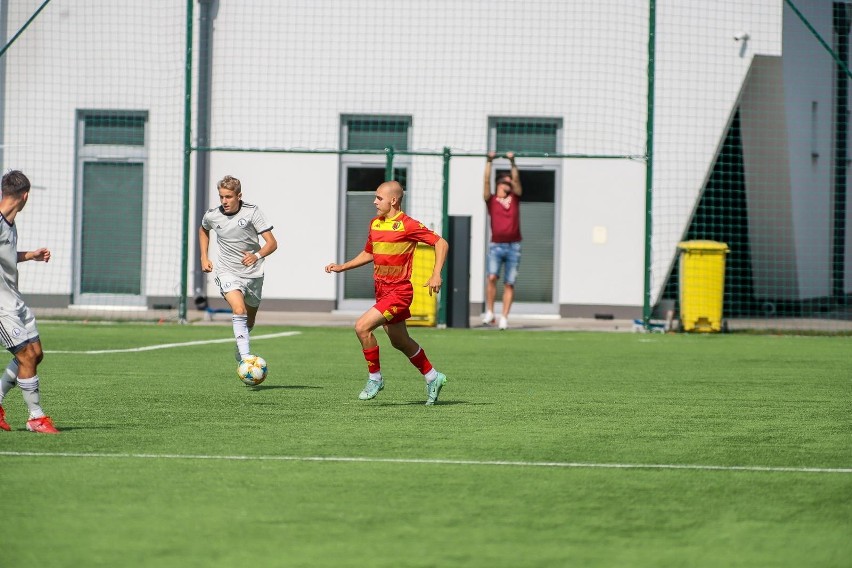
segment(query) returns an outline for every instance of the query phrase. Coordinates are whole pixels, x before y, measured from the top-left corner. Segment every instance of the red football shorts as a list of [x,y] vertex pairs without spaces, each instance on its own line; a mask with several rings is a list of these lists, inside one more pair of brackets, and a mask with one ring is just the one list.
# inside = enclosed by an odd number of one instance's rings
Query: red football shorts
[[413,288],[410,281],[391,284],[375,281],[375,288],[376,304],[373,306],[384,316],[388,323],[397,323],[402,322],[411,317],[410,308],[413,299]]

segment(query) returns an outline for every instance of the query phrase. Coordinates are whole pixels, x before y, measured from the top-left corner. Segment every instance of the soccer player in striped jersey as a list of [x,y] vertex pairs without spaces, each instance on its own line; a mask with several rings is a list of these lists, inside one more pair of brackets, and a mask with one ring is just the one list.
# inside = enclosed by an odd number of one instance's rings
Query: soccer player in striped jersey
[[[217,183],[220,206],[208,210],[203,217],[199,231],[200,258],[202,270],[207,273],[214,271],[214,265],[208,255],[211,229],[217,235],[218,257],[215,269],[215,281],[223,297],[231,307],[233,331],[236,341],[235,357],[238,362],[251,353],[249,334],[255,323],[257,312],[262,299],[262,289],[264,277],[264,259],[277,249],[277,242],[272,232],[272,225],[268,223],[260,209],[255,205],[242,201],[241,184],[237,178],[226,176]],[[265,242],[261,247],[260,238]]]
[[369,235],[364,250],[350,260],[342,264],[331,263],[324,268],[327,273],[339,273],[373,262],[376,304],[357,319],[355,330],[368,366],[368,380],[358,399],[365,400],[374,398],[384,386],[381,372],[378,343],[373,331],[381,326],[385,329],[393,347],[402,352],[421,373],[426,381],[426,405],[434,405],[447,377],[435,369],[418,343],[409,336],[405,320],[410,317],[410,307],[413,297],[413,285],[411,279],[413,255],[418,242],[435,247],[435,262],[431,276],[423,286],[428,287],[430,295],[438,293],[442,284],[441,271],[447,256],[449,246],[446,240],[405,214],[401,209],[404,192],[402,187],[396,180],[380,184],[376,191],[374,202],[378,215],[370,223]]
[[20,387],[29,412],[26,429],[38,433],[59,434],[51,419],[44,413],[40,402],[39,379],[37,368],[44,356],[34,314],[26,304],[18,288],[18,263],[31,260],[45,262],[50,261],[51,253],[46,247],[31,251],[17,251],[18,234],[15,222],[16,216],[27,204],[31,188],[30,181],[21,171],[11,170],[2,177],[2,197],[0,201],[0,342],[14,356],[0,379],[0,429],[8,431],[12,429],[5,419],[5,412],[2,405],[6,395],[16,384]]

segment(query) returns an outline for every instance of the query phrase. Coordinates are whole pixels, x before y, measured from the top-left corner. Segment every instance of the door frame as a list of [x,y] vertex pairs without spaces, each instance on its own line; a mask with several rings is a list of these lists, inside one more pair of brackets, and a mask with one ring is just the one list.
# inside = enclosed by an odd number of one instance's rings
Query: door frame
[[[146,140],[148,129],[148,116],[146,111],[78,110],[75,125],[75,135],[77,151],[75,163],[74,220],[73,243],[74,254],[73,263],[73,287],[70,307],[75,308],[93,307],[101,309],[115,308],[125,310],[132,309],[147,310],[146,277],[147,242],[146,235],[147,220],[148,168],[147,141],[143,146],[130,145],[84,144],[86,116],[101,115],[144,117]],[[84,166],[88,163],[115,163],[138,164],[142,166],[142,197],[141,220],[142,232],[140,258],[140,294],[95,294],[82,292],[82,273],[83,249],[82,245],[84,181],[83,176]]]
[[[552,276],[552,302],[528,302],[513,300],[511,314],[540,315],[560,315],[559,291],[561,247],[561,211],[562,161],[558,159],[532,158],[516,158],[517,166],[523,176],[523,171],[554,171],[554,185],[553,220],[554,226],[552,260],[553,271]],[[491,233],[486,213],[485,233],[483,254],[485,259],[482,282],[483,298],[484,304],[487,273],[487,259]],[[502,300],[498,284],[498,293],[495,302],[495,313],[499,313],[502,308]],[[496,165],[492,170],[492,188],[496,178],[497,170],[507,169]],[[522,272],[524,266],[522,253],[520,269]],[[524,228],[522,223],[521,230],[522,238]],[[522,195],[521,203],[524,204]]]

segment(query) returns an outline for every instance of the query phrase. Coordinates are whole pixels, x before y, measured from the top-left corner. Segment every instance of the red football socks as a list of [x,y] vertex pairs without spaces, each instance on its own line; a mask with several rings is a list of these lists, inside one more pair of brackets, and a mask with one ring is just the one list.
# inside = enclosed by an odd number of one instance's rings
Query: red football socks
[[368,368],[368,373],[379,373],[380,371],[379,346],[363,350],[364,357],[367,362]]
[[411,363],[424,375],[425,375],[434,368],[433,367],[426,355],[424,350],[421,347],[410,359]]

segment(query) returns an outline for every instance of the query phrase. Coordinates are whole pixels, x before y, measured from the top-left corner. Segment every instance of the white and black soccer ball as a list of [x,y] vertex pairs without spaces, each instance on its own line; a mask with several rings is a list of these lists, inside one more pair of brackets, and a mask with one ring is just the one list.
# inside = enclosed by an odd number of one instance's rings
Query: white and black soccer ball
[[256,386],[262,383],[266,378],[268,370],[266,361],[262,357],[254,355],[248,355],[241,360],[237,368],[237,374],[240,380],[245,384],[249,386]]

